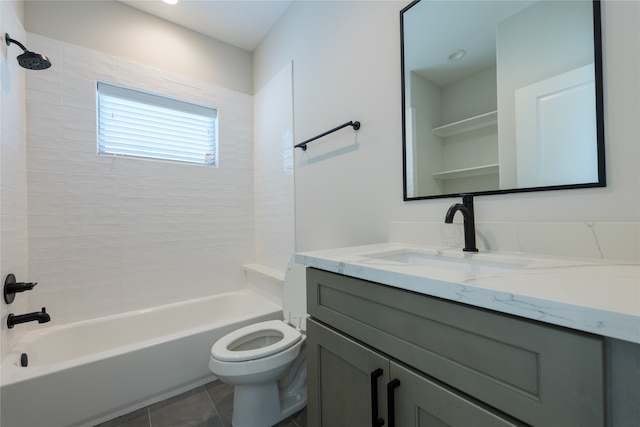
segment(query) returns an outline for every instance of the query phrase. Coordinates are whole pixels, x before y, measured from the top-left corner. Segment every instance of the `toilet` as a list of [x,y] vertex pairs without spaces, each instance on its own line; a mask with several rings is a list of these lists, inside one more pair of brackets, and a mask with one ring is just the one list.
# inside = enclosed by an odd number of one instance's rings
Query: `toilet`
[[213,344],[208,368],[223,382],[234,386],[234,405],[232,419],[232,427],[270,427],[300,410],[306,405],[306,335],[306,301],[305,268],[291,260],[285,275],[283,291],[283,304],[284,320],[270,320],[249,325],[236,330],[224,336]]

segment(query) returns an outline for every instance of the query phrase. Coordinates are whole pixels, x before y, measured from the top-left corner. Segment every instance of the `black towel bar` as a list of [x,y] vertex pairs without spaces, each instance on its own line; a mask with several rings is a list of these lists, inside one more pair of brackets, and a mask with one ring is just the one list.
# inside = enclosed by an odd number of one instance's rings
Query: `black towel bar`
[[350,121],[345,123],[330,130],[314,137],[300,143],[294,145],[294,148],[300,148],[305,152],[307,148],[307,143],[311,142],[322,137],[348,126],[352,126],[356,132],[360,127],[360,121]]

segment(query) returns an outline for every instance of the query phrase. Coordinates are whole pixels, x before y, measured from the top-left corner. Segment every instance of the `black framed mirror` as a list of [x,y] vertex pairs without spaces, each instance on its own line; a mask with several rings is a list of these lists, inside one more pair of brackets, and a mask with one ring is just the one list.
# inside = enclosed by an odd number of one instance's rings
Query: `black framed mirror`
[[605,169],[601,20],[600,1],[584,0],[416,0],[401,11],[401,49],[404,201],[459,196],[463,194],[479,195],[606,186]]

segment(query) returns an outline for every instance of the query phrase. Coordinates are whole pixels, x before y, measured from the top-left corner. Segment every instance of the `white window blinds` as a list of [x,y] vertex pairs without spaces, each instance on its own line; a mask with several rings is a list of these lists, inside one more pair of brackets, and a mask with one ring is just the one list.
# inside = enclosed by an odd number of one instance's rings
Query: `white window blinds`
[[118,156],[132,156],[213,165],[217,164],[217,110],[212,108],[129,88],[98,82],[97,88],[98,94],[98,154],[108,154]]

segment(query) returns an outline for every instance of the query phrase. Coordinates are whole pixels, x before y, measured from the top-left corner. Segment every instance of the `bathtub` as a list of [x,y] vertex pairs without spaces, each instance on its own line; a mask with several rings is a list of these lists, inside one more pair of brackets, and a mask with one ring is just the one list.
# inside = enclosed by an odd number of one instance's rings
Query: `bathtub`
[[[208,368],[210,349],[216,340],[233,330],[254,322],[282,318],[282,308],[248,289],[205,298],[177,303],[84,321],[30,331],[2,362],[0,391],[2,427],[26,427],[91,426],[209,382],[215,378]],[[19,362],[22,352],[28,355],[28,367],[22,367]]]

